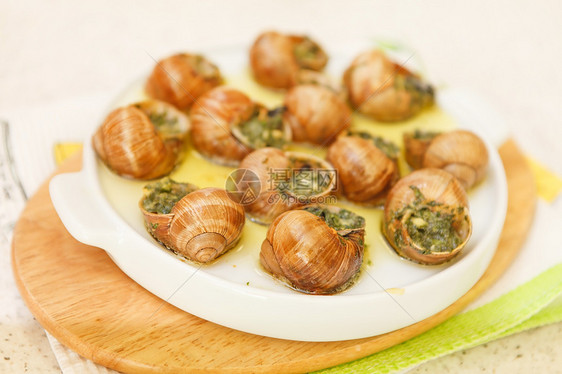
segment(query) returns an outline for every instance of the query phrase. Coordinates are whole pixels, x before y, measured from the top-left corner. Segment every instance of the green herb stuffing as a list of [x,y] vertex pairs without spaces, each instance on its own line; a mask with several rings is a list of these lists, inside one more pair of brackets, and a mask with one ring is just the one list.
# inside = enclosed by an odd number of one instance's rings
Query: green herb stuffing
[[302,209],[313,214],[319,217],[326,222],[326,224],[337,231],[351,229],[356,229],[364,227],[365,223],[365,219],[362,217],[346,209],[342,209],[336,213],[329,211],[327,207],[313,206]]
[[410,108],[419,109],[428,106],[434,102],[434,90],[432,86],[422,81],[421,79],[414,75],[400,74],[395,76],[394,83],[395,90],[404,90],[410,94]]
[[284,173],[285,175],[276,176],[276,181],[281,182],[276,185],[281,192],[290,192],[294,195],[308,197],[317,195],[323,192],[330,187],[332,180],[335,176],[332,170],[324,169],[322,164],[312,159],[304,159],[290,156],[288,173]]
[[135,106],[142,110],[148,116],[150,121],[155,127],[157,131],[165,135],[172,135],[181,133],[182,129],[179,125],[178,118],[174,116],[169,114],[167,110],[159,111],[153,111],[144,107],[141,103]]
[[424,140],[430,140],[439,135],[441,133],[437,132],[425,131],[418,129],[416,129],[413,134],[413,138],[415,139]]
[[210,79],[220,78],[220,74],[218,68],[208,60],[204,57],[200,55],[190,55],[189,61],[191,66],[195,71],[197,73],[201,75],[205,78]]
[[388,157],[392,159],[397,158],[399,151],[399,147],[390,141],[386,140],[381,137],[373,135],[367,132],[361,131],[349,131],[348,134],[350,136],[355,136],[364,139],[372,141],[376,147],[382,151]]
[[284,106],[276,109],[268,111],[257,109],[249,120],[244,122],[239,125],[239,131],[243,134],[245,139],[253,149],[268,147],[282,148],[286,143],[285,135],[283,129],[283,125],[282,116],[285,109]]
[[[413,242],[424,249],[423,254],[435,252],[450,252],[461,244],[462,239],[455,229],[453,224],[457,215],[463,212],[463,207],[451,207],[432,201],[427,201],[417,186],[410,186],[415,195],[415,199],[413,203],[404,208],[395,214],[395,219],[402,220],[405,216],[407,217],[405,222],[407,231]],[[401,233],[401,229],[396,231],[394,239],[397,245],[402,245],[404,240]]]
[[173,117],[169,117],[167,111],[156,113],[149,113],[149,119],[157,129],[159,131],[166,134],[171,134],[179,131],[177,118]]
[[142,202],[142,205],[145,210],[152,213],[165,214],[169,214],[171,211],[174,205],[186,195],[196,190],[194,186],[189,184],[176,182],[167,177],[149,184],[144,187],[145,197]]
[[302,67],[307,68],[314,64],[314,60],[318,58],[321,53],[321,50],[318,44],[306,37],[302,41],[294,46],[294,54],[297,61],[298,65]]

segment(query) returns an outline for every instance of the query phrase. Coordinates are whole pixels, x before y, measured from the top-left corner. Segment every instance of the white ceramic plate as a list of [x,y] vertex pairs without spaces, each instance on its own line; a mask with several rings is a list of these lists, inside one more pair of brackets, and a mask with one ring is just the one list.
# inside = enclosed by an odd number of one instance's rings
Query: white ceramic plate
[[[462,91],[441,90],[437,102],[460,126],[479,133],[485,140],[490,156],[490,168],[485,181],[468,195],[474,225],[472,238],[462,254],[450,263],[434,267],[421,266],[399,258],[383,239],[378,224],[367,224],[367,241],[369,245],[359,281],[349,290],[339,295],[319,296],[301,294],[287,288],[263,272],[259,265],[259,245],[241,245],[225,255],[212,265],[201,267],[184,262],[157,244],[144,229],[138,203],[144,183],[125,180],[110,173],[96,158],[87,138],[84,149],[82,172],[58,175],[51,181],[50,192],[56,210],[67,229],[79,242],[103,248],[117,265],[130,277],[149,291],[181,309],[205,319],[237,330],[277,338],[308,341],[328,341],[354,339],[377,335],[405,327],[441,311],[462,296],[476,283],[487,267],[494,253],[504,222],[507,204],[507,187],[502,163],[495,148],[505,137],[505,128],[494,112],[475,96]],[[226,75],[239,74],[246,67],[246,48],[224,48],[205,53]],[[331,53],[330,71],[340,75],[343,68],[360,49],[348,46]],[[138,82],[128,89],[115,102],[119,104],[139,99]],[[254,240],[262,241],[266,230],[249,222],[244,235],[262,236]],[[192,173],[206,173],[200,170]]]

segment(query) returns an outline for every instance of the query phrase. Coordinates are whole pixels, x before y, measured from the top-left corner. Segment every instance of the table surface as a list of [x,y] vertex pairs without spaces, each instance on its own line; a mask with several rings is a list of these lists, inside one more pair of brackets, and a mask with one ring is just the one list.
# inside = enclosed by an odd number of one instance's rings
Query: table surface
[[[174,51],[197,50],[207,46],[247,44],[263,29],[277,29],[311,34],[323,44],[336,45],[360,38],[397,39],[415,47],[417,55],[421,57],[431,82],[474,90],[500,112],[509,124],[511,133],[522,149],[558,174],[562,176],[562,150],[558,144],[562,136],[562,70],[558,66],[562,54],[561,31],[562,2],[553,1],[474,1],[400,2],[346,1],[196,1],[144,2],[105,0],[87,3],[58,0],[48,2],[7,0],[0,3],[0,115],[16,108],[32,107],[64,99],[98,93],[114,92],[150,69],[154,63],[150,56],[162,57]],[[414,373],[450,371],[458,372],[491,371],[502,373],[561,370],[562,366],[562,324],[553,324],[435,360],[414,369]],[[0,372],[60,372],[42,329],[23,304],[11,277],[8,249],[0,258]],[[553,205],[560,213],[562,204],[559,198]]]

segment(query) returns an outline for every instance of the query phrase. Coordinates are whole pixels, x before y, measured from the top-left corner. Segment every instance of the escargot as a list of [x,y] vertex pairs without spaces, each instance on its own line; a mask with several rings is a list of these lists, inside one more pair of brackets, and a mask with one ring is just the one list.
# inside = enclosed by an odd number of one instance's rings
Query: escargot
[[455,177],[440,169],[427,168],[418,170],[399,180],[389,193],[384,208],[384,215],[383,232],[389,243],[400,256],[422,264],[433,265],[443,263],[458,255],[465,246],[471,235],[472,229],[472,224],[469,212],[467,196],[465,190]]
[[294,142],[305,142],[320,145],[327,145],[333,142],[339,134],[350,126],[351,122],[351,112],[345,102],[341,100],[335,92],[321,85],[315,85],[309,84],[295,86],[289,90],[285,98],[285,104],[286,110],[283,115],[283,119],[291,128]]
[[341,81],[336,79],[332,77],[321,71],[306,70],[302,70],[299,72],[298,79],[296,85],[314,85],[323,87],[328,89],[334,93],[340,100],[347,104],[348,101],[346,89]]
[[343,81],[348,91],[348,95],[352,106],[364,114],[370,116],[378,121],[389,122],[405,120],[415,115],[425,108],[433,104],[434,98],[434,90],[432,86],[424,82],[420,77],[401,66],[393,62],[380,50],[371,50],[358,55],[344,73]]
[[282,214],[270,225],[265,239],[262,244],[260,254],[260,262],[265,270],[277,278],[285,282],[292,288],[301,292],[313,294],[330,294],[342,291],[350,286],[362,263],[364,251],[365,219],[348,210],[332,206],[313,205],[297,210],[292,210]]
[[366,132],[350,132],[340,137],[328,148],[327,159],[338,171],[338,177],[341,184],[341,190],[348,200],[369,205],[378,205],[383,203],[387,192],[399,178],[399,171],[397,158],[399,149],[396,145],[380,137],[374,136]]
[[92,145],[98,156],[108,167],[121,176],[144,180],[159,178],[169,173],[181,159],[183,146],[189,127],[188,117],[170,104],[154,100],[150,100],[118,108],[111,112],[93,136]]
[[217,87],[200,97],[198,101],[191,110],[192,132],[192,140],[195,147],[202,155],[218,163],[233,166],[237,165],[240,161],[254,149],[269,147],[283,148],[291,138],[291,128],[283,122],[283,107],[269,110],[262,105],[254,102],[246,95],[240,91],[229,87]]
[[289,88],[299,82],[299,73],[304,70],[321,71],[327,63],[328,57],[322,48],[313,40],[305,36],[286,35],[273,31],[261,33],[253,44],[250,50],[250,62],[252,71],[255,78],[262,85],[274,88],[283,89]]
[[404,133],[405,154],[406,160],[413,169],[424,168],[440,168],[454,175],[461,183],[466,190],[470,188],[481,181],[485,177],[489,161],[488,151],[482,139],[472,132],[464,130],[456,130],[444,133],[424,132],[417,130],[412,133]]
[[167,102],[182,110],[189,109],[199,96],[222,83],[223,79],[217,66],[202,56],[196,54],[180,53],[158,61],[147,81],[145,88],[146,92],[149,97]]
[[304,153],[294,152],[287,152],[273,148],[262,148],[251,153],[241,161],[239,168],[251,170],[260,182],[260,190],[256,197],[246,204],[244,208],[250,219],[261,224],[269,224],[280,214],[288,210],[312,203],[320,202],[329,196],[337,183],[334,169],[329,163],[315,156]]
[[171,251],[189,260],[201,263],[209,263],[235,246],[240,238],[245,222],[245,217],[243,207],[232,200],[224,190],[216,188],[207,188],[199,189],[194,185],[176,182],[167,178],[145,185],[143,196],[139,203],[148,232],[158,241]]

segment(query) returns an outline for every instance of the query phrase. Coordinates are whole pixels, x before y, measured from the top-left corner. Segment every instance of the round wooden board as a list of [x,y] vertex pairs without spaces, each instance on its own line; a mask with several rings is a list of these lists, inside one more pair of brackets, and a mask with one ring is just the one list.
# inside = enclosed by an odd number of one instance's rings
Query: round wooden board
[[[166,303],[141,287],[120,271],[103,250],[76,242],[65,229],[53,208],[46,182],[29,202],[15,229],[12,251],[12,264],[18,287],[29,308],[43,327],[64,344],[83,356],[109,368],[131,373],[164,372],[220,373],[303,372],[321,369],[364,357],[409,339],[439,324],[460,311],[494,282],[506,269],[518,252],[531,225],[535,206],[536,194],[533,177],[521,153],[512,141],[507,141],[500,149],[508,181],[508,212],[497,251],[487,271],[471,290],[448,308],[420,322],[393,332],[365,339],[323,343],[289,341],[258,336],[226,328],[193,316]],[[77,156],[61,167],[58,173],[78,171],[82,160]]]

